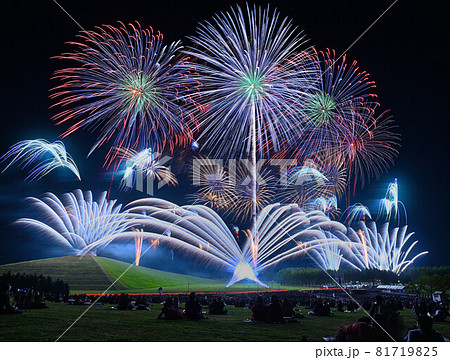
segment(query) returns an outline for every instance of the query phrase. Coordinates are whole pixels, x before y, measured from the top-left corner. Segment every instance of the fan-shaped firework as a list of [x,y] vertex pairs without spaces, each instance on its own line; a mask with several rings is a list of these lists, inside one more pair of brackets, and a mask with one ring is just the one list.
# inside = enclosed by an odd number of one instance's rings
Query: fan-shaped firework
[[385,117],[386,111],[376,118],[374,123],[372,123],[365,129],[356,129],[351,140],[344,143],[341,150],[345,157],[349,171],[349,181],[351,181],[354,189],[359,181],[364,188],[365,183],[375,176],[376,178],[394,163],[394,158],[398,153],[397,147],[399,146],[400,135],[394,131],[395,128],[392,117]]
[[418,258],[428,253],[427,251],[421,253],[416,255],[412,258],[408,259],[410,252],[417,243],[417,241],[413,242],[407,249],[406,244],[410,238],[414,233],[406,234],[407,226],[400,228],[396,227],[389,231],[389,223],[383,223],[378,233],[376,222],[371,221],[370,223],[359,222],[355,228],[348,228],[347,236],[351,246],[349,248],[351,251],[348,260],[361,269],[369,268],[368,269],[390,270],[398,274],[402,272]]
[[[310,255],[316,260],[318,264],[322,269],[327,270],[337,271],[340,267],[343,260],[343,255],[341,251],[342,244],[336,243],[325,243],[322,247],[316,248],[310,250]],[[326,239],[338,239],[335,235],[330,232],[324,232]]]
[[[48,193],[41,199],[33,198],[29,198],[37,214],[41,215],[42,221],[36,219],[26,218],[22,218],[16,221],[17,224],[29,227],[41,233],[57,243],[70,249],[77,254],[81,253],[89,245],[95,243],[100,239],[120,233],[130,228],[127,218],[126,212],[121,212],[121,204],[116,205],[116,200],[107,201],[106,196],[106,192],[101,193],[96,201],[93,200],[92,193],[88,191],[84,193],[80,190],[75,190],[74,192],[66,194],[60,199],[52,193]],[[97,246],[90,249],[89,252],[94,253],[109,243],[104,241],[101,246]]]
[[296,147],[297,157],[305,157],[323,150],[333,151],[341,148],[341,143],[352,142],[353,134],[363,132],[373,121],[373,100],[375,96],[371,90],[376,86],[368,79],[369,74],[359,69],[356,62],[348,63],[345,54],[341,60],[335,60],[335,51],[316,52],[309,58],[303,54],[298,55],[298,59],[292,60],[301,68],[305,68],[305,62],[311,61],[317,67],[318,73],[315,86],[304,104],[306,116],[306,125]]
[[218,209],[229,209],[235,204],[236,196],[233,185],[232,185],[227,172],[222,165],[222,162],[218,163],[209,158],[195,158],[193,164],[194,164],[192,168],[193,184],[199,186],[199,189],[192,197],[196,200]]
[[150,148],[138,152],[131,149],[121,148],[117,149],[118,156],[123,160],[125,160],[125,170],[121,182],[121,189],[132,189],[135,183],[137,176],[142,176],[164,182],[169,185],[177,185],[178,182],[175,176],[168,167],[161,165],[159,156],[153,152]]
[[[91,151],[113,138],[114,147],[123,148],[144,148],[151,147],[160,153],[167,144],[172,148],[176,145],[184,145],[189,144],[191,133],[184,120],[183,102],[179,99],[186,93],[186,86],[179,85],[182,78],[187,75],[181,66],[185,59],[178,61],[174,58],[181,48],[180,41],[164,46],[161,32],[154,32],[152,28],[142,29],[138,23],[127,26],[119,22],[119,28],[107,25],[100,27],[95,31],[86,31],[78,35],[80,42],[69,42],[75,48],[74,52],[62,54],[56,58],[76,62],[75,66],[56,71],[53,78],[59,80],[62,84],[52,89],[51,99],[55,100],[54,106],[62,107],[62,111],[53,117],[57,124],[76,121],[64,134],[64,137],[82,127],[101,130],[100,136]],[[108,155],[110,160],[115,156],[112,147]]]
[[[247,278],[262,284],[257,277],[259,272],[291,257],[302,254],[309,250],[322,246],[327,241],[319,227],[336,227],[338,231],[345,231],[345,227],[337,223],[331,222],[323,213],[317,212],[306,214],[296,205],[270,205],[262,210],[256,225],[256,237],[249,231],[245,232],[247,236],[247,241],[241,249],[234,235],[219,216],[213,210],[202,205],[179,206],[161,199],[150,198],[135,201],[129,204],[129,213],[136,217],[134,221],[142,226],[143,231],[138,234],[148,240],[157,240],[201,258],[218,266],[227,268],[233,275],[228,286],[240,280]],[[132,230],[120,234],[110,235],[86,247],[84,251],[89,251],[117,239],[132,239],[136,236]],[[296,245],[299,240],[308,241],[308,247]]]
[[57,141],[51,143],[43,139],[39,139],[35,140],[27,140],[21,141],[11,147],[9,151],[0,158],[0,163],[12,157],[11,161],[2,172],[3,172],[15,163],[20,163],[22,168],[31,167],[33,163],[37,163],[30,171],[26,178],[28,180],[38,179],[48,174],[49,172],[58,167],[65,167],[72,171],[76,175],[79,180],[81,180],[77,166],[71,156],[67,153],[63,142]]

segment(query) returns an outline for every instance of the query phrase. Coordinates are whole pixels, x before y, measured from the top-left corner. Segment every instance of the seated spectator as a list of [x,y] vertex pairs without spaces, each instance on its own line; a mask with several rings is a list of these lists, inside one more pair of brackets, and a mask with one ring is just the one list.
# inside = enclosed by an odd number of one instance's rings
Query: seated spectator
[[350,342],[361,342],[378,341],[378,333],[377,328],[370,324],[370,318],[360,318],[357,322],[350,326],[343,326],[339,329],[335,339],[335,341]]
[[20,314],[21,312],[19,311],[14,307],[10,304],[10,297],[9,293],[11,289],[11,285],[7,283],[2,286],[0,297],[0,314],[13,314],[15,313]]
[[443,336],[438,332],[432,328],[432,322],[433,322],[432,318],[426,315],[420,315],[417,320],[417,325],[418,329],[410,330],[405,338],[405,341],[412,342],[443,342],[444,340]]
[[175,296],[173,299],[172,303],[172,307],[176,309],[179,309],[180,305],[180,301],[178,297],[179,296]]
[[332,316],[332,314],[329,305],[325,302],[327,301],[316,300],[312,311],[308,312],[309,315],[324,316]]
[[149,307],[149,303],[146,298],[142,295],[139,295],[135,303],[136,309],[137,310],[150,310]]
[[268,317],[268,321],[274,323],[283,323],[284,321],[282,309],[282,306],[279,300],[277,295],[273,295],[271,298],[271,302],[268,307],[267,310]]
[[178,320],[183,318],[183,315],[178,308],[172,307],[174,306],[174,302],[172,298],[168,298],[164,303],[163,307],[157,319],[174,320]]
[[187,319],[192,320],[198,320],[202,319],[202,305],[196,300],[196,296],[194,292],[191,292],[189,296],[189,300],[186,302],[185,307],[185,314]]
[[377,337],[379,338],[376,340],[382,342],[387,341],[392,341],[392,339],[390,335],[387,331],[387,318],[385,315],[381,314],[375,314],[372,318],[371,324],[377,329],[378,333]]
[[267,321],[268,319],[268,314],[267,307],[264,305],[263,300],[261,296],[258,296],[255,303],[251,308],[252,312],[252,320],[255,321]]
[[403,339],[404,329],[404,325],[401,317],[399,312],[398,311],[394,311],[387,315],[386,323],[386,327],[385,329],[388,333],[390,336],[390,341],[394,340],[397,341],[402,341]]
[[343,304],[342,300],[339,300],[337,304],[337,311],[340,312],[344,312]]
[[283,317],[293,317],[295,316],[294,307],[290,301],[286,298],[284,298],[282,302],[282,311]]
[[227,314],[227,310],[224,309],[225,305],[221,297],[217,297],[219,298],[214,298],[210,305],[209,306],[209,314],[212,314],[223,315]]
[[131,303],[129,299],[129,295],[124,293],[122,293],[119,298],[118,310],[131,310],[133,309],[133,305]]
[[348,305],[347,306],[347,312],[352,312],[352,313],[356,312],[357,308],[357,304],[353,301],[349,301]]

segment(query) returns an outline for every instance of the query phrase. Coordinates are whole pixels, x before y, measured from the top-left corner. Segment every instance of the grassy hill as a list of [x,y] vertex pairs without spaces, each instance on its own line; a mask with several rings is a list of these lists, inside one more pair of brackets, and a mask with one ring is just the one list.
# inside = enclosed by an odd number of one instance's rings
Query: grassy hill
[[[68,282],[71,292],[99,293],[105,291],[120,275],[121,277],[111,288],[108,292],[156,292],[161,285],[165,292],[210,291],[235,291],[262,290],[261,286],[247,283],[238,283],[227,289],[225,282],[157,270],[133,265],[123,262],[107,258],[90,255],[83,256],[71,256],[29,261],[4,265],[0,265],[0,274],[10,271],[14,273],[23,273],[50,276],[54,279],[60,279]],[[123,274],[128,269],[127,273]]]
[[22,262],[4,265],[0,265],[0,273],[11,271],[11,273],[22,273],[49,276],[55,280],[59,278],[69,283],[71,291],[82,289],[88,291],[106,288],[111,284],[111,281],[101,266],[92,254],[86,256],[69,256],[54,258]]

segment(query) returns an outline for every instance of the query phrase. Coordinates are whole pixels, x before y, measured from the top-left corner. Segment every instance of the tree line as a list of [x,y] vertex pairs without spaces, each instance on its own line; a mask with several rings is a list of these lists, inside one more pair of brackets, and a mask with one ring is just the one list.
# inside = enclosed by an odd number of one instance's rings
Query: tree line
[[0,276],[0,285],[2,288],[7,283],[11,285],[13,291],[20,289],[28,289],[32,288],[36,291],[50,293],[54,295],[58,295],[60,294],[65,295],[69,294],[69,287],[68,283],[60,279],[54,280],[49,276],[46,277],[42,275],[30,274],[21,273],[13,274],[10,271],[1,275]]
[[416,281],[425,276],[433,276],[444,279],[446,275],[450,274],[450,266],[443,266],[439,267],[417,267],[409,268],[399,275],[391,271],[372,269],[359,270],[355,269],[344,269],[337,271],[328,271],[326,272],[321,269],[315,268],[286,268],[277,272],[277,280],[280,284],[285,285],[317,286],[318,285],[336,285],[336,282],[341,283],[363,282],[367,283],[376,284],[380,283],[385,284],[405,284]]

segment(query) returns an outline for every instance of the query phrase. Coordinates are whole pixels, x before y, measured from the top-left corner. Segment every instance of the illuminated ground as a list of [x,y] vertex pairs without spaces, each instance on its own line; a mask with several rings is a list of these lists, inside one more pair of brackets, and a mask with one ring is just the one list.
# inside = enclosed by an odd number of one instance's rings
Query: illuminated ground
[[[102,293],[128,268],[130,264],[107,258],[87,255],[83,257],[77,256],[71,256],[31,261],[5,265],[0,265],[0,274],[9,271],[13,273],[24,273],[50,276],[54,279],[61,279],[68,282],[72,293]],[[162,286],[165,292],[181,292],[196,291],[215,292],[263,290],[262,286],[251,283],[238,283],[226,289],[228,279],[220,281],[150,269],[150,268],[132,266],[108,292],[118,292],[125,291],[131,293],[156,293],[158,288]],[[270,286],[280,288],[279,284],[269,282]]]
[[[329,318],[323,318],[308,316],[297,323],[276,324],[246,323],[242,321],[252,316],[249,309],[228,307],[229,315],[208,315],[208,319],[197,322],[184,320],[178,321],[156,320],[161,304],[154,304],[150,311],[127,311],[123,312],[111,309],[111,305],[97,305],[87,312],[76,325],[71,328],[61,340],[66,341],[298,341],[302,335],[306,335],[309,341],[321,341],[323,336],[334,335],[341,325],[351,324],[364,314],[360,311],[352,314],[348,313],[337,313],[335,317]],[[0,341],[53,341],[88,307],[63,304],[56,304],[50,303],[48,309],[44,309],[27,311],[20,315],[2,315],[0,323]],[[411,310],[403,310],[402,315],[405,326],[405,335],[407,328],[415,323]],[[450,323],[435,324],[435,328],[446,337],[450,337]],[[301,308],[304,313],[305,309]]]

